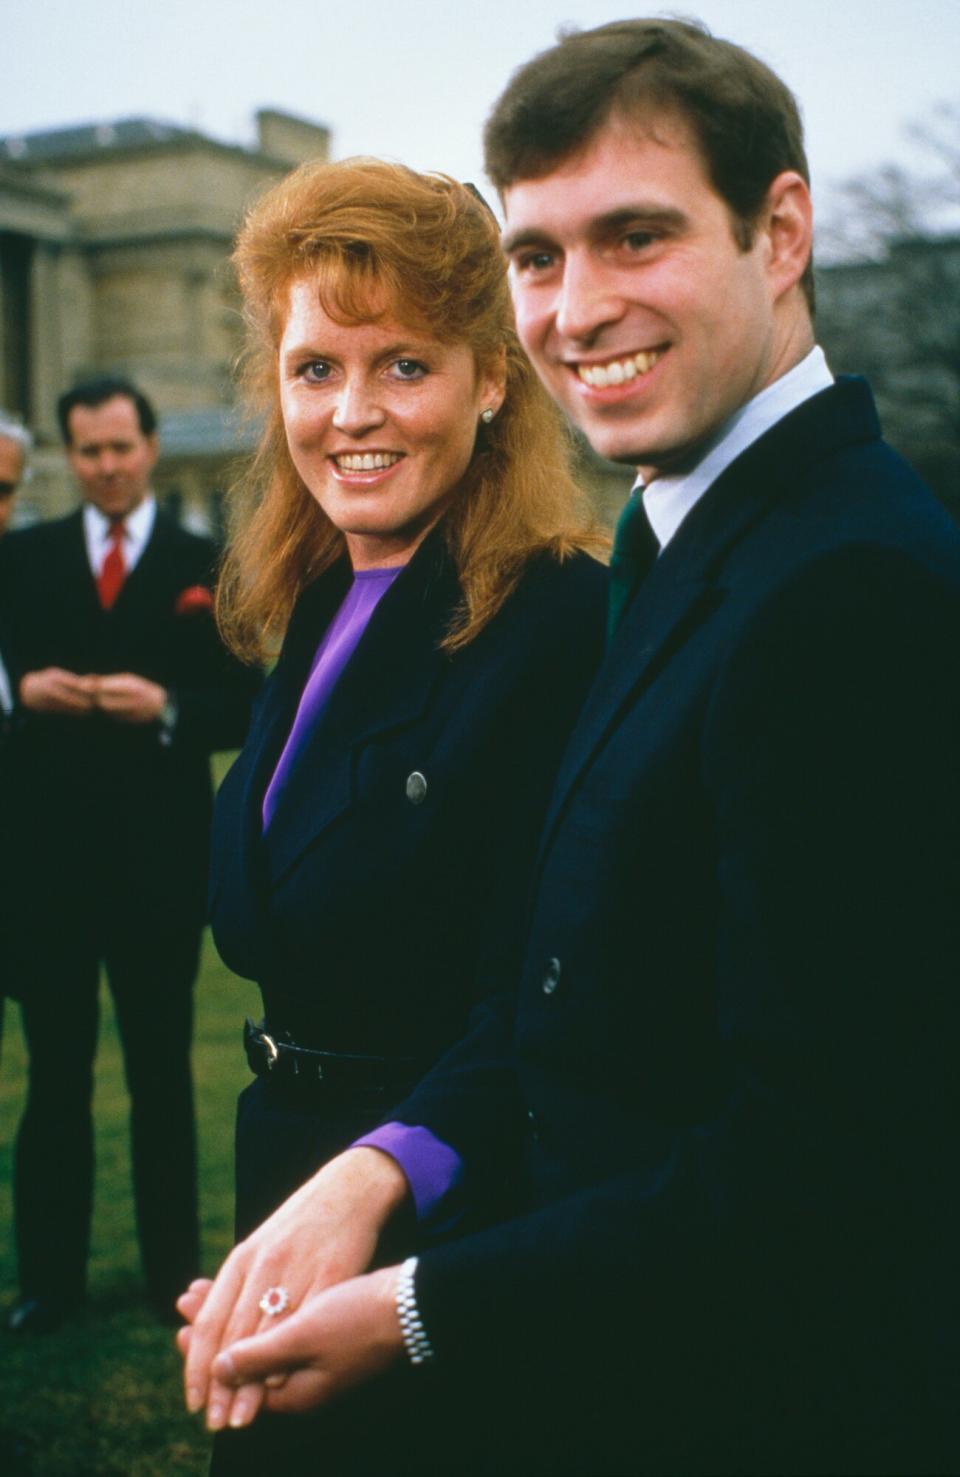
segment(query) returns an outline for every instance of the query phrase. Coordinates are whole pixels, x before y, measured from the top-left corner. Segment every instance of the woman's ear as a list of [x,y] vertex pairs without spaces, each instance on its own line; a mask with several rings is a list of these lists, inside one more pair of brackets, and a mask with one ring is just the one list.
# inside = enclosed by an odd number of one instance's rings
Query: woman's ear
[[496,414],[500,409],[505,398],[506,378],[506,347],[501,345],[495,358],[479,373],[478,390],[481,412],[490,409]]

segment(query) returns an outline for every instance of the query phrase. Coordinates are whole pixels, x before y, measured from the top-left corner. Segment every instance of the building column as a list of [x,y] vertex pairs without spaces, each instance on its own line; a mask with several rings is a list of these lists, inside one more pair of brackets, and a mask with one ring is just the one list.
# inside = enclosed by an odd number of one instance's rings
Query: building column
[[53,243],[38,241],[35,246],[30,276],[30,383],[31,417],[34,430],[45,439],[59,440],[56,418],[56,400],[63,388],[63,352],[59,268],[60,247]]

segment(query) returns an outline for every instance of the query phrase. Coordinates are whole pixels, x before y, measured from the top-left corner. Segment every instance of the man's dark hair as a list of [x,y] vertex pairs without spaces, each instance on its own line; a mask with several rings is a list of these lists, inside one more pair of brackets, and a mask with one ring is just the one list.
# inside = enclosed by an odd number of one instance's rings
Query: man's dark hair
[[[484,138],[487,174],[501,193],[518,180],[541,178],[587,144],[612,115],[655,117],[662,110],[680,116],[694,133],[710,182],[731,211],[735,238],[742,250],[748,250],[771,182],[783,170],[794,170],[810,183],[799,108],[790,90],[764,63],[733,43],[714,37],[699,23],[658,18],[614,22],[591,30],[565,33],[555,46],[535,57],[515,73],[487,121]],[[813,311],[813,275],[810,261],[800,284]]]
[[117,397],[129,399],[135,407],[141,432],[145,437],[155,433],[157,422],[156,413],[150,401],[132,382],[121,376],[102,376],[78,384],[60,396],[57,403],[57,417],[64,443],[69,446],[71,442],[69,423],[70,414],[75,407],[96,408]]

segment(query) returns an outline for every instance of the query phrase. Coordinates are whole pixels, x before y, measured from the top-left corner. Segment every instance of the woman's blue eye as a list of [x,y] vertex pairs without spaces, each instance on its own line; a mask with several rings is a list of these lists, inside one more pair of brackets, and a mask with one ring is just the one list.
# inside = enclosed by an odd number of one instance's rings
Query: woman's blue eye
[[421,362],[410,359],[400,359],[395,362],[394,367],[399,377],[403,379],[413,379],[422,377],[426,372],[426,368]]
[[330,375],[330,365],[325,361],[312,361],[304,366],[302,373],[311,380],[324,380]]

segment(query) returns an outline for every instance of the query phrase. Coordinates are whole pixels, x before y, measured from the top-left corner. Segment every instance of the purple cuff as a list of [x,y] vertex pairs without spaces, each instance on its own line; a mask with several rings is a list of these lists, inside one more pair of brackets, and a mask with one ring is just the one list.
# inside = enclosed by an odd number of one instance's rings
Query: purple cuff
[[397,1162],[408,1180],[415,1206],[418,1222],[434,1222],[441,1216],[453,1213],[448,1199],[460,1185],[463,1174],[462,1161],[455,1151],[425,1128],[393,1122],[383,1125],[353,1143],[350,1147],[373,1147],[386,1153]]

